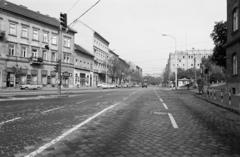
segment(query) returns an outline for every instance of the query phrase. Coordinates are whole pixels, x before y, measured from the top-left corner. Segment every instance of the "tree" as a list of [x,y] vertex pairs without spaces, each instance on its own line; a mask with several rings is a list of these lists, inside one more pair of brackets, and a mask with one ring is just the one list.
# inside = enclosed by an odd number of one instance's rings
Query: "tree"
[[109,65],[108,66],[108,72],[112,80],[112,82],[115,82],[117,77],[119,77],[119,71],[120,65],[119,61],[117,57],[111,57],[108,61]]
[[227,23],[223,21],[219,21],[221,22],[216,22],[213,30],[211,34],[210,35],[213,40],[213,41],[215,45],[213,52],[212,59],[213,62],[222,67],[226,68],[226,50],[224,46],[225,43],[226,45],[227,39]]

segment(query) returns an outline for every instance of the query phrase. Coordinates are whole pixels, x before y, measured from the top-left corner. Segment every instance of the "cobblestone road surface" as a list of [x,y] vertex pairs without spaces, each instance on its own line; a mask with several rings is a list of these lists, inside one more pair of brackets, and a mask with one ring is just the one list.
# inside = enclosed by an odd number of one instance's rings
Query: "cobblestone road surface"
[[[64,138],[55,144],[49,146],[42,152],[35,156],[60,157],[146,157],[177,157],[182,156],[189,157],[202,156],[207,157],[213,156],[217,157],[240,156],[240,122],[239,116],[226,110],[217,107],[202,100],[198,99],[191,94],[185,91],[170,91],[157,88],[142,89],[116,90],[112,92],[98,93],[94,93],[58,100],[52,99],[38,102],[43,104],[36,104],[31,105],[31,100],[18,105],[25,105],[27,106],[17,108],[24,118],[2,125],[0,129],[0,156],[12,156],[21,157],[35,151],[41,146],[62,135],[78,124],[90,117],[112,105],[118,103],[117,105],[98,116]],[[16,104],[10,104],[1,105],[3,108],[0,113],[4,113],[15,114],[10,106]],[[50,111],[42,114],[42,111]],[[25,112],[28,108],[30,112]],[[57,110],[50,110],[55,108]]]

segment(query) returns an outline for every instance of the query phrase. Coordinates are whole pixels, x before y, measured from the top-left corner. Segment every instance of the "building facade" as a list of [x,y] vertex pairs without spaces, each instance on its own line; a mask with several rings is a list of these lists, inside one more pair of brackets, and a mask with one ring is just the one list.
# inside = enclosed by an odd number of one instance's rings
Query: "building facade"
[[56,19],[28,9],[27,7],[21,5],[17,5],[4,0],[0,0],[0,31],[1,37],[0,46],[1,46],[0,53],[0,87],[16,87],[21,84],[41,84],[44,86],[56,86],[58,79],[58,75],[54,68],[61,55],[62,59],[62,80],[63,86],[68,87],[73,86],[73,63],[74,41],[75,30],[69,29],[68,33],[63,33],[63,41],[62,54],[59,54],[59,21]]
[[227,38],[226,50],[227,56],[227,83],[228,87],[232,92],[233,94],[238,93],[240,93],[240,45],[240,29],[239,25],[240,21],[239,22],[240,6],[240,2],[237,0],[227,0],[227,31],[228,29]]
[[75,44],[74,62],[74,87],[92,87],[93,85],[93,69],[94,59],[94,55],[93,55],[79,45]]
[[93,44],[94,60],[94,68],[93,66],[94,72],[94,83],[95,87],[98,83],[106,82],[104,83],[108,82],[108,77],[107,73],[108,69],[107,66],[108,68],[109,50],[109,42],[100,35],[99,33],[95,32],[94,31],[93,40]]
[[[193,68],[200,69],[201,63],[203,58],[207,58],[214,52],[211,50],[198,50],[192,49],[194,50],[180,51],[176,52],[178,53],[170,53],[169,55],[168,64],[170,72],[171,73],[176,71],[176,68],[180,68],[186,70]],[[176,62],[177,60],[177,64]]]

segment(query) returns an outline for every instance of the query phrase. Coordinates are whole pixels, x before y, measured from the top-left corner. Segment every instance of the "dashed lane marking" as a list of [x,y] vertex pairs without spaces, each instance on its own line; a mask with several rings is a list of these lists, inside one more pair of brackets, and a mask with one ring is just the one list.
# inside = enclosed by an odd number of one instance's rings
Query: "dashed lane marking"
[[0,125],[3,125],[7,123],[15,121],[21,119],[21,117],[17,117],[12,119],[11,119],[0,123]]
[[77,125],[71,129],[67,131],[61,135],[54,139],[48,143],[47,143],[31,153],[24,157],[34,157],[41,153],[45,150],[58,142],[75,131],[80,128],[86,124],[90,122],[104,113],[111,109],[120,104],[121,103],[117,103],[115,104],[110,106],[106,108],[92,116],[87,119],[81,123]]
[[88,101],[86,100],[78,102],[75,104],[81,104]]
[[170,113],[168,113],[168,115],[172,124],[173,128],[178,129],[179,128],[172,114]]
[[51,109],[41,112],[43,113],[46,113],[57,110],[64,108],[65,107],[59,107]]
[[165,109],[168,110],[168,106],[164,103],[162,103]]
[[156,91],[155,89],[154,91],[155,95],[157,96],[159,100],[163,105],[166,110],[168,110],[168,106],[164,103],[163,98],[162,100]]

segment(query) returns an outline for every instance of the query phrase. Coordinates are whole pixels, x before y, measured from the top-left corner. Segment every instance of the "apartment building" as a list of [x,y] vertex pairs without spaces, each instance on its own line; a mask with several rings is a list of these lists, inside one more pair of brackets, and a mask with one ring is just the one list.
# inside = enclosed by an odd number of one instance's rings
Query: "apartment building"
[[212,50],[198,50],[192,49],[194,50],[181,51],[177,51],[177,53],[170,53],[169,55],[168,64],[170,72],[175,72],[176,68],[180,68],[185,70],[193,68],[200,69],[202,59],[204,58],[208,58],[213,52]]
[[107,82],[108,82],[108,78],[107,73],[108,69],[107,67],[109,56],[109,42],[98,33],[96,32],[94,32],[93,37],[93,45],[94,59],[94,84],[97,85],[98,83]]
[[31,10],[24,6],[14,4],[5,0],[1,0],[0,3],[0,71],[0,87],[15,87],[21,84],[41,84],[44,86],[56,86],[58,79],[58,75],[54,68],[61,55],[62,59],[62,82],[65,87],[69,87],[73,86],[73,66],[74,38],[76,31],[69,28],[68,32],[63,33],[63,53],[59,55],[59,23],[58,19]]
[[232,92],[233,94],[240,93],[240,45],[240,29],[239,25],[240,21],[239,17],[240,13],[240,2],[237,0],[227,0],[227,31],[228,29],[227,38],[226,50],[227,58],[227,83],[228,87]]
[[93,69],[94,59],[94,55],[89,52],[79,45],[75,44],[74,62],[74,86],[77,87],[92,87],[93,85]]

